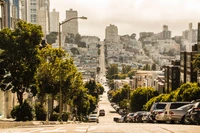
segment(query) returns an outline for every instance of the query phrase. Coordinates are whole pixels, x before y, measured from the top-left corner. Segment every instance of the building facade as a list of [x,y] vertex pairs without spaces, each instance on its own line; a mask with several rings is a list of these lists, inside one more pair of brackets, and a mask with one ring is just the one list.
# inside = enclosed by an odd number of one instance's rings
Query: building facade
[[119,40],[118,34],[118,30],[117,26],[113,25],[110,24],[110,25],[106,27],[105,32],[105,41],[108,42],[118,42]]
[[52,12],[50,12],[50,32],[58,32],[59,28],[59,12],[57,12],[54,8]]
[[[62,31],[63,35],[72,34],[75,36],[78,32],[78,19],[74,19],[68,22],[63,24],[62,27]],[[66,19],[63,21],[66,21],[71,18],[78,17],[78,12],[72,9],[68,10],[66,10]]]
[[153,36],[154,34],[154,32],[140,32],[140,38]]

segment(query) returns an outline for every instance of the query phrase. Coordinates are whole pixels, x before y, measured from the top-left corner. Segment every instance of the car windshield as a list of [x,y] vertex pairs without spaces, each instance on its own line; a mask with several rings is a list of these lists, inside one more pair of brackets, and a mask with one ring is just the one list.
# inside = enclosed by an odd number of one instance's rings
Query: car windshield
[[156,109],[164,109],[166,105],[167,104],[162,104],[160,103],[156,105]]

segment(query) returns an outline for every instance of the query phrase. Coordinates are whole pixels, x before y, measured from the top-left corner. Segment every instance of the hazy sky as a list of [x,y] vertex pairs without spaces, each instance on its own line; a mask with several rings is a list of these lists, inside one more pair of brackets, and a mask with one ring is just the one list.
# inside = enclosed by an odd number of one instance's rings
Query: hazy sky
[[136,33],[136,37],[139,38],[139,32],[152,32],[157,33],[162,31],[163,24],[168,25],[168,29],[172,31],[172,36],[181,35],[184,30],[188,29],[188,25],[191,21],[193,24],[193,28],[196,29],[197,27],[197,23],[200,22],[200,0],[50,0],[50,9],[56,9],[60,14],[60,22],[65,20],[66,10],[72,9],[78,11],[78,16],[84,16],[88,18],[87,20],[79,20],[79,34],[84,35],[97,36],[101,38],[101,40],[105,38],[105,28],[111,24],[117,25],[118,29],[118,34],[121,35]]

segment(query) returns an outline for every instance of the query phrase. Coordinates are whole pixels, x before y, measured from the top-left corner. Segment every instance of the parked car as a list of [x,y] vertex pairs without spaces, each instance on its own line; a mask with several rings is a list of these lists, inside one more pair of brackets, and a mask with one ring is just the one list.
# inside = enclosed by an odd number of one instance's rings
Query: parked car
[[155,117],[155,121],[153,121],[158,123],[159,121],[159,123],[162,122],[164,122],[164,109],[160,110],[157,110],[157,112]]
[[134,115],[134,113],[128,113],[126,117],[125,123],[126,122],[133,122],[133,118],[132,118]]
[[88,121],[91,122],[95,122],[99,123],[99,118],[97,114],[90,114],[88,118]]
[[135,122],[143,122],[142,119],[143,113],[147,111],[137,111],[139,112],[135,112],[132,118],[134,119],[132,119],[134,123]]
[[173,123],[174,121],[170,119],[170,117],[172,113],[170,110],[172,109],[176,109],[180,107],[191,103],[189,102],[170,102],[168,103],[167,103],[166,107],[164,109],[164,117],[163,118],[166,123]]
[[167,104],[167,102],[157,102],[155,103],[151,106],[150,113],[150,121],[157,122],[157,121],[161,121],[161,119],[158,119],[158,116],[156,120],[157,113],[158,115],[162,113],[163,113],[164,109]]
[[169,112],[170,115],[167,116],[170,118],[167,118],[171,121],[176,122],[174,123],[179,123],[183,122],[183,119],[188,110],[192,108],[193,105],[194,107],[194,103],[190,103],[192,104],[187,104],[176,109],[170,109]]
[[99,116],[105,116],[105,110],[104,109],[100,109],[99,112]]
[[200,124],[200,102],[196,102],[191,109],[188,110],[183,119],[184,123],[189,124],[191,123]]
[[150,112],[144,112],[142,116],[142,121],[145,122],[150,122],[151,121],[150,116]]

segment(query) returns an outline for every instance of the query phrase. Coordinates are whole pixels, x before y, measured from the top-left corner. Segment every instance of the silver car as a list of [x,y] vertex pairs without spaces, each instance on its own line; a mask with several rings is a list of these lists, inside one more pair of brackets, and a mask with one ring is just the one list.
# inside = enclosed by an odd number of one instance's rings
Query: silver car
[[95,122],[99,123],[99,116],[96,114],[90,114],[88,118],[88,121],[91,122]]
[[189,104],[182,106],[176,109],[170,109],[170,115],[168,116],[169,118],[169,120],[174,121],[176,123],[181,123],[185,115],[190,108],[193,108],[191,107],[195,104]]
[[163,118],[166,123],[173,123],[174,122],[171,118],[171,117],[173,114],[174,113],[170,110],[175,109],[176,109],[180,107],[191,103],[189,102],[171,102],[167,103],[166,107],[164,109],[164,117]]

